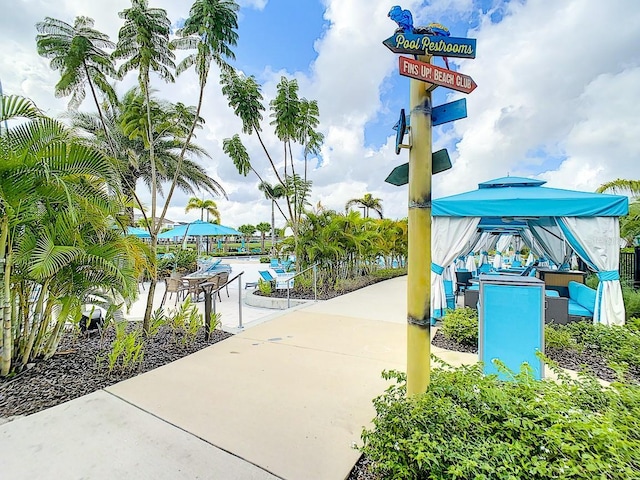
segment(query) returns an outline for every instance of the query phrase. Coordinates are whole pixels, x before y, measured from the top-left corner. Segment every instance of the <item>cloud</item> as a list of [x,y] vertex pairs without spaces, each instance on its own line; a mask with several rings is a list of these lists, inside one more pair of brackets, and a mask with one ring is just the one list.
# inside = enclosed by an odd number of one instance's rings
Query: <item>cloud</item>
[[[455,167],[432,178],[435,197],[473,189],[478,182],[508,174],[540,177],[554,187],[593,190],[601,183],[619,177],[640,179],[639,91],[640,79],[640,11],[633,0],[567,0],[561,3],[544,0],[493,2],[492,8],[483,12],[479,3],[471,0],[435,0],[427,3],[414,0],[402,4],[413,11],[416,25],[436,21],[452,26],[452,35],[477,38],[478,56],[473,60],[451,60],[456,69],[473,77],[479,87],[467,97],[468,118],[434,129],[434,150],[447,146]],[[392,168],[408,160],[406,151],[396,157],[392,130],[372,147],[365,142],[365,128],[396,108],[391,106],[398,98],[408,101],[408,82],[397,81],[396,57],[380,43],[396,28],[386,15],[397,0],[370,1],[364,0],[324,0],[326,26],[314,45],[317,56],[310,66],[294,72],[274,71],[267,64],[260,75],[266,104],[274,96],[276,85],[283,74],[298,79],[302,96],[319,101],[321,130],[325,135],[321,167],[311,160],[309,177],[315,182],[311,203],[342,211],[347,200],[368,192],[382,199],[386,217],[406,217],[407,189],[382,183]],[[4,91],[28,95],[52,115],[65,109],[67,99],[54,99],[52,92],[58,76],[35,51],[35,23],[48,15],[71,22],[76,15],[96,17],[96,27],[115,38],[122,23],[116,13],[131,4],[126,0],[103,2],[65,0],[58,4],[33,0],[13,4],[10,14],[0,18],[0,39],[5,47],[0,62]],[[256,188],[258,181],[253,174],[242,178],[222,150],[223,139],[241,131],[241,124],[229,108],[217,82],[218,71],[211,72],[202,113],[206,123],[197,140],[212,156],[202,163],[229,193],[229,200],[216,199],[224,223],[233,226],[270,220],[271,205]],[[173,86],[154,81],[159,96],[190,104],[196,103],[197,85],[193,72],[187,72]],[[256,168],[272,182],[267,160],[256,137],[241,135]],[[168,216],[174,220],[199,218],[198,212],[183,213],[189,196],[181,193],[174,198]],[[263,139],[276,162],[282,161],[281,145],[274,136],[265,111]],[[154,0],[153,5],[167,9],[171,20],[188,16],[188,3]],[[241,6],[263,10],[267,0],[246,0]],[[299,171],[304,167],[300,148],[294,150]],[[462,98],[462,94],[449,92],[447,100]],[[126,85],[135,85],[135,75],[128,76]]]
[[[640,92],[629,85],[638,80],[637,67],[640,63],[640,53],[632,46],[640,43],[640,31],[632,25],[640,23],[640,10],[631,6],[631,2],[619,1],[604,5],[596,1],[572,1],[550,6],[549,2],[535,0],[524,3],[510,2],[500,23],[492,23],[489,15],[483,18],[477,31],[469,33],[478,39],[478,59],[458,62],[461,71],[472,76],[480,86],[468,98],[469,118],[453,125],[459,140],[457,161],[452,170],[444,175],[438,193],[447,194],[473,188],[480,178],[486,179],[506,175],[542,175],[556,186],[593,190],[601,183],[617,176],[639,178],[640,166],[611,158],[612,143],[618,144],[628,159],[640,155],[637,142],[630,140],[626,134],[638,120],[638,113],[629,108],[619,108],[615,106],[638,104]],[[538,157],[544,155],[559,157],[559,167],[545,171],[535,168],[545,161]],[[602,36],[605,24],[616,30],[616,35]],[[616,133],[609,128],[612,122],[620,128]]]

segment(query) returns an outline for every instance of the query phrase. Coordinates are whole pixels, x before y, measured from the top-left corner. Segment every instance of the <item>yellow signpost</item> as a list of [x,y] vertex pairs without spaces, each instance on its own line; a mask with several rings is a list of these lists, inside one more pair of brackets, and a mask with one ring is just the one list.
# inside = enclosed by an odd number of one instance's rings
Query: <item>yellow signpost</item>
[[[426,391],[430,378],[430,280],[431,258],[431,209],[432,145],[431,96],[429,86],[420,80],[412,79],[410,86],[410,109],[411,145],[409,157],[408,244],[407,333],[407,394],[411,395]],[[418,58],[424,62],[430,62],[430,56],[424,55]]]
[[[398,132],[396,140],[396,154],[403,147],[410,147],[408,175],[408,243],[407,330],[407,394],[412,395],[426,392],[430,379],[430,338],[431,316],[430,294],[431,288],[431,205],[432,153],[432,110],[431,91],[439,85],[469,94],[477,87],[470,77],[448,69],[448,62],[445,57],[446,69],[431,65],[432,55],[468,58],[475,58],[476,39],[453,38],[449,36],[448,30],[440,24],[432,24],[414,29],[411,12],[395,5],[388,15],[400,27],[393,36],[382,42],[393,53],[415,54],[417,59],[399,58],[400,75],[410,76],[410,145],[402,144],[404,129],[403,114],[398,124]],[[450,104],[450,111],[437,124],[466,117],[466,102],[463,115],[458,102]],[[393,178],[391,183],[402,185],[401,179]]]

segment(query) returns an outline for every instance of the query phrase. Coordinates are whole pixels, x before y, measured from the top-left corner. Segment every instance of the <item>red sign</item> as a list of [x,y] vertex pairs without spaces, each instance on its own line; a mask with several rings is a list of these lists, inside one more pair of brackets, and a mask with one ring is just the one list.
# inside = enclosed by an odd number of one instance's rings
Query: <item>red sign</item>
[[399,56],[399,74],[405,76],[465,93],[470,93],[478,86],[470,76],[466,75],[433,65],[408,58]]

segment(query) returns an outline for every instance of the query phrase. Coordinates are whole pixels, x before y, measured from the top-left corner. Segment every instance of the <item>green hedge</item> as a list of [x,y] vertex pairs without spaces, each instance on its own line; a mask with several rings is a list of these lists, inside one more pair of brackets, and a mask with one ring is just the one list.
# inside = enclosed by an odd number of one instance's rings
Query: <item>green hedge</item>
[[640,387],[620,384],[604,387],[592,377],[582,376],[574,380],[558,371],[559,381],[535,381],[526,370],[517,374],[514,382],[502,382],[495,376],[484,376],[479,365],[451,368],[442,363],[443,367],[432,370],[430,387],[426,393],[406,398],[405,374],[393,372],[382,375],[387,379],[395,379],[396,383],[373,402],[377,413],[373,421],[374,427],[363,432],[363,452],[372,462],[380,479],[596,479],[640,479]]

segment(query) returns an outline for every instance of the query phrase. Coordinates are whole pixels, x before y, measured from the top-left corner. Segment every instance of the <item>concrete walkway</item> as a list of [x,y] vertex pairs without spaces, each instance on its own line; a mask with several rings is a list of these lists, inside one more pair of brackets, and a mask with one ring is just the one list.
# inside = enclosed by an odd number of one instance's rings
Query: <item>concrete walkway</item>
[[[5,479],[57,479],[61,478],[118,479],[315,479],[342,480],[347,476],[360,454],[352,445],[359,444],[362,427],[369,424],[375,413],[371,402],[387,385],[380,377],[382,369],[405,369],[406,276],[383,282],[337,298],[290,311],[185,358],[100,391],[53,408],[0,426],[0,471]],[[472,363],[477,356],[433,349],[451,363]]]

